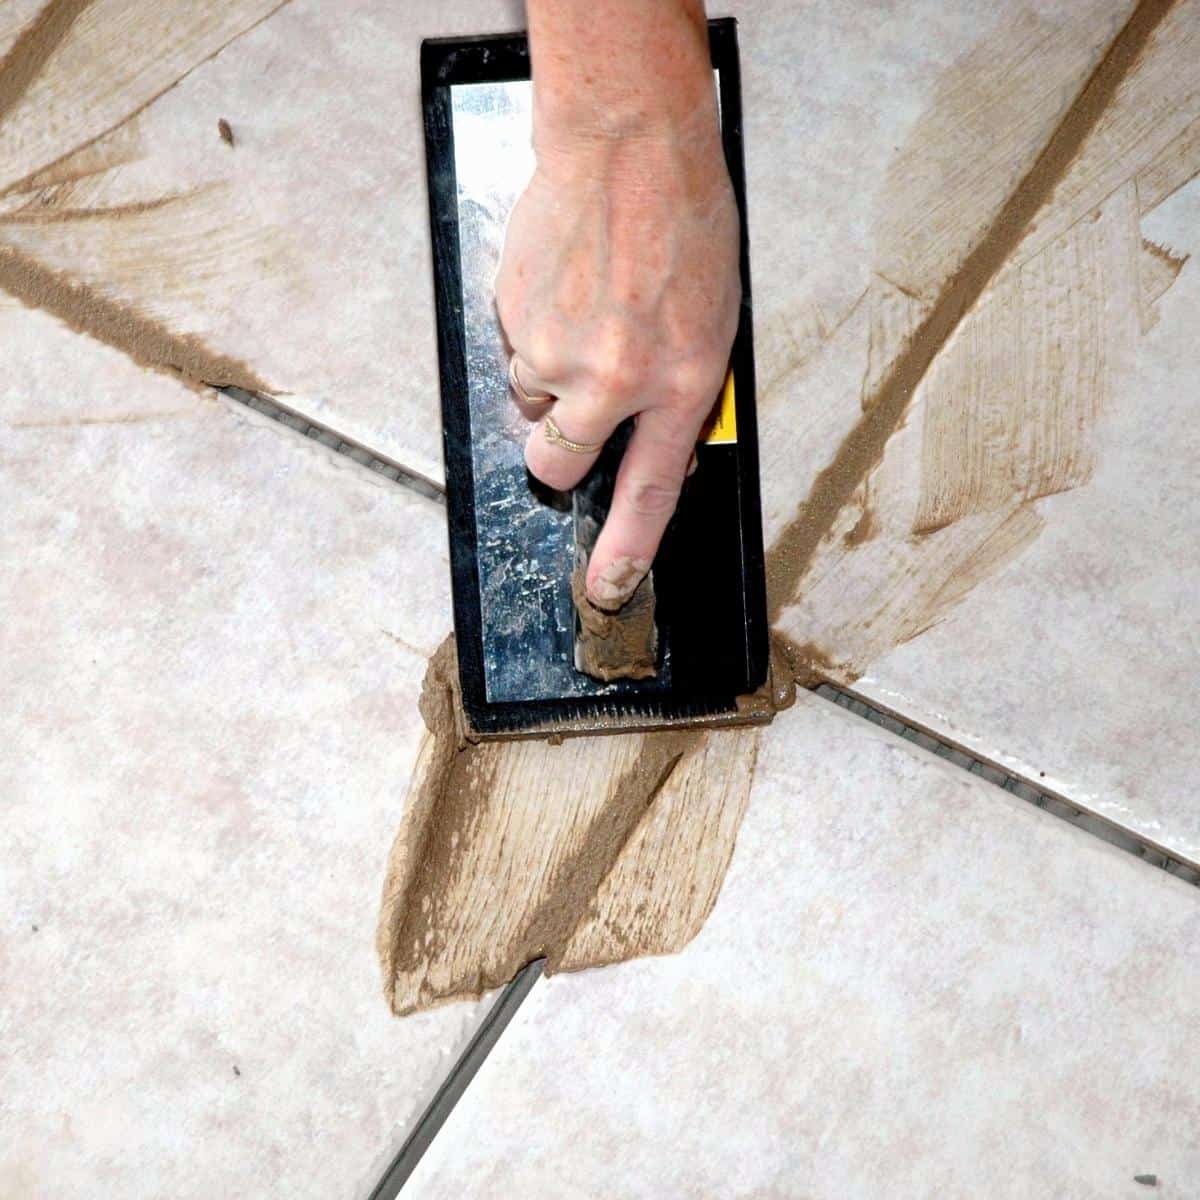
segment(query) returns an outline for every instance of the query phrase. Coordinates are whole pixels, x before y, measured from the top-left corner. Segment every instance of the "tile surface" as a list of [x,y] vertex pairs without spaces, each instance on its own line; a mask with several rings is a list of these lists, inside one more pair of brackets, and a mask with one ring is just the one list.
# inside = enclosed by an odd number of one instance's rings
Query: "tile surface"
[[[14,700],[0,712],[6,977],[23,981],[0,996],[0,1193],[362,1196],[479,1015],[463,1005],[394,1022],[382,1001],[372,935],[382,871],[422,733],[416,693],[448,615],[442,512],[17,305],[0,291],[0,555],[0,660]],[[1196,1177],[1200,1024],[1192,968],[1200,939],[1194,891],[808,698],[768,734],[732,869],[708,925],[681,955],[541,983],[436,1145],[412,1194],[852,1196],[1145,1194],[1131,1176],[1157,1172],[1162,1196],[1183,1196]],[[935,363],[853,496],[837,507],[778,623],[829,675],[1196,862],[1200,857],[1196,750],[1186,707],[1199,674],[1194,395],[1199,191],[1187,183],[1200,141],[1200,2],[1180,0],[1168,31],[1146,55]],[[422,36],[517,28],[523,14],[506,0],[433,7],[360,0],[344,5],[261,0],[161,5],[162,24],[129,19],[135,0],[95,0],[0,126],[0,252],[13,251],[254,369],[288,405],[434,479],[442,474],[416,51]],[[804,7],[773,1],[733,7],[741,22],[767,538],[778,545],[818,473],[835,459],[947,284],[1059,126],[1134,5],[1123,0]],[[963,453],[945,453],[958,402],[988,398],[989,350],[1029,344],[1018,407],[984,406]],[[0,54],[39,5],[0,4]],[[942,491],[924,485],[925,464],[972,463]]]
[[384,1000],[372,936],[388,844],[399,820],[422,728],[416,702],[427,656],[443,635],[448,607],[442,509],[331,460],[310,444],[153,375],[36,313],[0,310],[4,370],[0,396],[0,657],[7,701],[0,708],[0,791],[3,797],[0,1028],[0,1195],[17,1196],[363,1196],[475,1025],[479,1006],[460,1005],[396,1022]]
[[[314,0],[233,0],[222,5],[172,0],[160,8],[174,30],[170,54],[131,0],[107,0],[70,32],[39,78],[40,107],[31,99],[0,128],[0,145],[20,148],[0,174],[0,189],[25,181],[0,200],[0,241],[160,322],[175,333],[196,336],[216,352],[247,362],[284,403],[428,477],[441,478],[440,426],[418,57],[422,37],[510,30],[522,24],[520,5],[509,0],[431,5],[369,0],[333,5]],[[106,61],[123,82],[105,87],[71,71],[76,60]],[[199,13],[225,11],[219,35]],[[167,89],[147,106],[147,76]],[[218,134],[218,120],[226,120],[235,141],[229,147]],[[44,108],[55,101],[63,115],[48,124]],[[103,102],[107,116],[98,126],[88,114]]]
[[543,981],[534,990],[419,1168],[409,1190],[423,1200],[475,1195],[550,1197],[726,1196],[730,1197],[1139,1196],[1134,1174],[1154,1172],[1161,1196],[1190,1196],[1200,1165],[1192,1130],[1200,1116],[1200,1005],[1193,982],[1200,921],[1195,890],[814,697],[805,697],[764,738],[754,790],[724,890],[705,928],[681,954]]
[[[1159,321],[1138,341],[1132,378],[1096,427],[1096,473],[1083,487],[1041,501],[1047,528],[1017,560],[937,626],[881,658],[855,686],[868,697],[1111,820],[1179,857],[1200,864],[1200,804],[1194,795],[1200,776],[1200,753],[1188,700],[1200,679],[1200,627],[1195,610],[1200,588],[1200,485],[1195,467],[1200,455],[1194,396],[1200,381],[1200,350],[1192,331],[1200,305],[1200,266],[1192,256],[1157,307]],[[1183,256],[1200,252],[1200,185],[1193,182],[1143,223],[1143,233]]]
[[[1180,0],[1152,35],[962,323],[940,346],[879,456],[825,528],[776,620],[820,674],[845,684],[1193,863],[1200,859],[1200,810],[1191,797],[1200,762],[1185,698],[1200,675],[1200,630],[1192,610],[1200,573],[1194,396],[1200,363],[1190,325],[1200,294],[1195,256],[1200,227],[1200,77],[1200,4]],[[920,323],[1042,147],[1070,115],[1090,73],[1135,6],[1099,3],[1079,7],[1003,5],[989,17],[970,5],[892,12],[863,31],[845,10],[795,15],[812,34],[790,79],[807,103],[774,101],[774,137],[754,137],[754,114],[771,112],[772,88],[789,75],[787,40],[755,46],[753,17],[744,24],[752,233],[771,250],[755,255],[766,540],[780,548],[799,501],[819,494],[818,473],[836,465],[850,435],[864,428],[892,365],[907,358]],[[835,27],[849,38],[844,56],[828,53]],[[780,177],[790,161],[793,201]]]
[[[168,56],[153,30],[124,11],[134,0],[106,0],[69,32],[25,104],[4,123],[14,154],[0,186],[17,189],[0,199],[0,244],[8,244],[254,367],[288,405],[433,478],[442,475],[418,59],[421,38],[518,29],[525,20],[517,0],[464,0],[433,6],[361,0],[334,8],[314,0],[235,0],[219,22],[201,15],[217,6],[172,0],[162,10],[178,27]],[[891,155],[934,92],[939,71],[1019,8],[966,0],[950,7],[923,0],[898,10],[820,9],[773,1],[724,7],[741,21],[748,184],[755,255],[756,339],[762,390],[770,394],[847,314],[868,283],[877,191]],[[1118,0],[1079,0],[1076,72],[1086,70],[1129,5]],[[72,64],[102,56],[120,65],[120,87],[78,74]],[[1039,0],[1030,10],[1058,20],[1061,3]],[[221,142],[217,120],[228,121],[235,145]],[[64,114],[51,124],[42,115],[48,103]]]

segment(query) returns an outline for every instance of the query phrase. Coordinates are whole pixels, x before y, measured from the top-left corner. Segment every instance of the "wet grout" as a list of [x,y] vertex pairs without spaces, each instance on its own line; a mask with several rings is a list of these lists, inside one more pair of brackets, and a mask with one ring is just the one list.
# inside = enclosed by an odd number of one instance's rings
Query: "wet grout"
[[876,707],[855,693],[824,682],[812,690],[819,696],[915,744],[958,767],[1003,789],[1015,796],[1193,886],[1200,886],[1200,868],[1171,855],[1158,846],[1102,817],[1079,808],[1066,799],[1046,790],[990,761],[978,757],[960,746],[937,737],[925,728],[907,723],[896,714]]

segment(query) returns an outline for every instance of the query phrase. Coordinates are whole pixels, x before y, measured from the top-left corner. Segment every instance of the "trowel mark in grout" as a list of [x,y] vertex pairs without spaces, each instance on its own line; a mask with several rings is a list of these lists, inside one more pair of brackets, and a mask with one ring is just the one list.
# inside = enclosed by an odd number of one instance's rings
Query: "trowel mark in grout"
[[1090,218],[1078,223],[1019,268],[1006,270],[986,292],[933,363],[917,400],[923,415],[921,491],[913,532],[935,531],[971,513],[1010,508],[1015,503],[1063,492],[1087,482],[1093,471],[1092,430],[1096,419],[1111,400],[1114,380],[1126,378],[1138,326],[1138,258],[1141,250],[1133,184],[1128,182]]
[[[857,488],[880,463],[890,437],[903,420],[917,388],[961,322],[1005,264],[1075,158],[1156,27],[1172,7],[1171,0],[1142,0],[1053,132],[1027,173],[999,207],[982,237],[962,262],[961,267],[942,284],[936,302],[868,400],[866,409],[825,469],[821,471],[795,519],[782,531],[771,551],[769,585],[773,618],[793,599],[820,545]],[[889,279],[900,279],[910,291],[921,293],[921,285],[903,277],[904,264],[899,262],[900,272],[889,272]]]
[[31,21],[19,34],[0,61],[0,124],[12,112],[92,0],[48,0]]
[[64,196],[64,189],[56,189],[54,195],[29,201],[18,207],[0,210],[0,226],[57,224],[83,221],[112,220],[143,215],[187,199],[196,193],[163,196],[152,200],[93,207],[66,207],[61,202]]
[[278,233],[244,219],[254,206],[229,199],[234,191],[200,187],[177,195],[132,195],[116,169],[140,156],[137,114],[195,69],[281,7],[288,0],[203,0],[182,7],[167,27],[141,19],[139,0],[49,0],[14,38],[0,64],[0,287],[20,303],[50,312],[72,327],[122,350],[140,364],[191,380],[264,392],[274,390],[242,361],[216,350],[152,310],[161,304],[195,297],[211,304],[214,278],[228,297],[246,282],[278,268]]
[[[1152,171],[1160,187],[1173,191],[1195,176],[1200,160],[1193,127],[1200,114],[1200,0],[1174,0],[1151,33],[1131,70],[1127,71],[1093,129],[1013,255],[1014,265],[1026,262],[1077,222],[1086,220],[1105,199],[1130,181]],[[1144,216],[1166,196],[1154,201],[1150,185],[1139,191],[1138,210]]]
[[1148,333],[1158,321],[1157,302],[1168,290],[1174,282],[1188,259],[1189,255],[1177,256],[1166,248],[1143,238],[1141,242],[1141,252],[1138,257],[1139,293],[1139,324],[1141,334]]
[[378,933],[378,947],[388,1001],[398,1014],[481,993],[508,981],[526,962],[545,955],[549,971],[575,969],[679,949],[698,932],[717,897],[746,804],[757,745],[757,730],[693,731],[569,739],[555,747],[542,740],[471,745],[458,741],[454,644],[449,639],[431,660],[420,705],[428,729],[386,876]]
[[865,412],[874,404],[884,379],[899,357],[907,348],[929,310],[929,303],[877,273],[872,278],[867,294],[870,317],[867,363],[863,378],[861,406]]
[[143,0],[52,0],[17,39],[0,66],[0,194],[23,187],[28,178],[115,131],[201,65],[284,6],[290,0],[197,0],[174,7],[169,22],[146,20]]
[[1156,208],[1200,173],[1200,118],[1197,118],[1181,131],[1159,154],[1152,163],[1137,174],[1136,181],[1140,214],[1144,215]]
[[[1045,521],[1032,505],[1021,504],[1000,510],[970,515],[928,535],[879,536],[846,553],[819,554],[806,581],[803,596],[782,620],[783,632],[798,641],[808,632],[820,635],[802,644],[803,683],[810,686],[823,680],[850,687],[873,662],[940,622],[977,586],[1012,562],[1041,532]],[[849,508],[836,529],[854,523],[855,511]]]
[[64,198],[59,188],[40,194],[14,211],[0,208],[0,244],[11,246],[45,267],[173,327],[183,321],[205,323],[227,305],[253,304],[257,282],[282,276],[299,281],[300,248],[287,229],[266,223],[255,210],[252,197],[219,179],[186,192],[146,197],[122,188],[115,197],[105,189],[89,189],[89,202],[77,205],[73,186]]
[[66,184],[73,184],[107,175],[141,158],[145,152],[140,119],[135,117],[123,123],[109,134],[61,157],[51,165],[27,177],[16,186],[4,188],[4,196],[19,196],[38,192]]
[[[1038,77],[1038,96],[1060,95],[1076,53],[1032,19],[1016,24],[1017,49],[983,45],[967,57],[978,78],[955,69],[939,95],[947,111],[919,120],[913,138],[942,136],[950,149],[905,148],[888,183],[905,194],[894,208],[886,191],[879,241],[884,274],[873,277],[861,417],[769,554],[775,627],[831,664],[829,677],[846,683],[864,672],[872,661],[942,618],[971,588],[1014,558],[1036,535],[1043,520],[1021,506],[1088,481],[1092,470],[1091,426],[1124,378],[1149,290],[1157,298],[1174,277],[1178,260],[1154,264],[1150,285],[1138,224],[1141,190],[1133,181],[1151,162],[1159,164],[1146,194],[1164,195],[1192,169],[1195,139],[1168,131],[1191,128],[1190,111],[1198,102],[1196,59],[1185,69],[1168,33],[1178,32],[1178,14],[1165,2],[1140,4],[1062,117],[1048,142],[958,271],[941,284],[936,304],[922,306],[917,297],[958,261],[960,244],[979,204],[968,194],[956,209],[938,204],[946,172],[974,142],[991,144],[972,123],[984,118],[959,93],[991,92],[1009,68],[989,75],[987,64],[1019,62]],[[1167,133],[1150,140],[1125,140],[1118,187],[1100,130],[1126,129],[1134,120],[1124,107],[1148,93],[1144,75],[1155,80]],[[1009,140],[1007,153],[1024,161],[1036,152],[1027,139]],[[1012,161],[990,164],[1002,179],[1014,178]],[[992,195],[996,180],[979,180],[980,196]],[[1093,196],[1081,180],[1108,188]],[[921,212],[930,214],[926,226],[911,224]]]
[[[961,270],[972,252],[994,231],[997,214],[1006,209],[1027,225],[1034,213],[1013,210],[1014,198],[1027,192],[1034,164],[1073,116],[1095,116],[1080,109],[1080,90],[1109,48],[1132,5],[1116,0],[1106,8],[1096,4],[1063,5],[1053,19],[1025,11],[1006,11],[973,48],[938,76],[930,105],[916,122],[890,163],[876,202],[874,270],[897,287],[932,304]],[[1061,153],[1052,173],[1057,177],[1062,171]]]

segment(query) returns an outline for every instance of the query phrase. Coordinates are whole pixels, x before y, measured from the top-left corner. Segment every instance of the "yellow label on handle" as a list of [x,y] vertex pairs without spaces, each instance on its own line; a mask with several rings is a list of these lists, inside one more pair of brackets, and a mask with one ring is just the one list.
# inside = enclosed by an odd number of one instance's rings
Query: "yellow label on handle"
[[702,441],[709,445],[737,443],[737,432],[734,376],[731,368],[728,374],[720,397],[715,405],[712,413],[702,432]]

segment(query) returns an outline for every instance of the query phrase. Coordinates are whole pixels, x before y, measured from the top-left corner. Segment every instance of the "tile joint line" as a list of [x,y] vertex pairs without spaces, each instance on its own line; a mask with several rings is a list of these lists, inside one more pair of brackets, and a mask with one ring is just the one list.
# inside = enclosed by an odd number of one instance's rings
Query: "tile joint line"
[[512,1018],[544,970],[545,959],[537,959],[525,966],[500,993],[481,1025],[449,1072],[394,1159],[370,1194],[369,1200],[395,1200]]
[[1015,774],[993,761],[981,757],[958,744],[948,741],[896,711],[882,708],[854,691],[823,683],[812,689],[818,696],[917,745],[976,777],[982,778],[1023,800],[1193,886],[1200,886],[1200,865],[1182,859],[1154,843],[1104,817],[1081,807],[1026,777]]
[[273,397],[231,385],[208,384],[212,388],[234,401],[279,423],[401,486],[439,503],[444,503],[445,490],[443,485],[396,461],[282,404]]
[[[1194,886],[1200,886],[1200,865],[1180,858],[1163,848],[1106,818],[1078,806],[1038,784],[935,734],[931,729],[914,723],[901,713],[876,706],[857,693],[825,682],[811,690],[825,699],[926,749],[956,766],[999,787],[1020,798]],[[442,504],[445,500],[445,486],[285,406],[272,397],[233,385],[208,385],[238,403],[277,422],[409,490]]]

